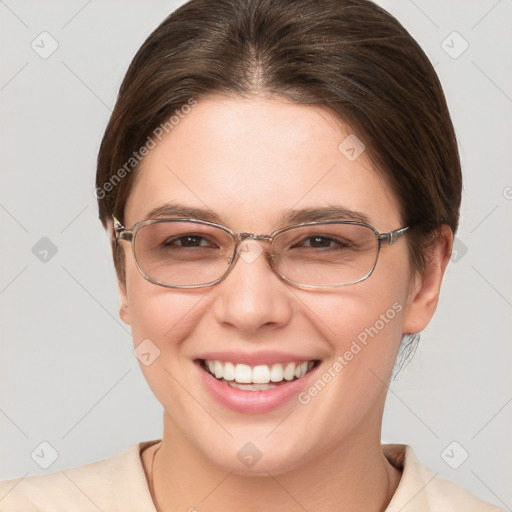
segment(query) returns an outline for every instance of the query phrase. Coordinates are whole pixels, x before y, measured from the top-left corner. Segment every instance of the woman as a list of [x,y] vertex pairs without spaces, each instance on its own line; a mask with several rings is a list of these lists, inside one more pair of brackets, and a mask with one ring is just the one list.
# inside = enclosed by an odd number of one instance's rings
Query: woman
[[496,509],[422,467],[409,446],[379,444],[386,389],[399,351],[408,349],[433,316],[458,223],[462,177],[454,133],[441,86],[427,58],[403,27],[382,9],[365,0],[220,0],[192,0],[169,16],[144,43],[127,72],[99,151],[96,189],[101,221],[110,234],[119,284],[122,320],[131,326],[136,354],[148,383],[165,410],[163,440],[141,443],[109,459],[55,474],[2,483],[1,510],[295,510],[484,511]]

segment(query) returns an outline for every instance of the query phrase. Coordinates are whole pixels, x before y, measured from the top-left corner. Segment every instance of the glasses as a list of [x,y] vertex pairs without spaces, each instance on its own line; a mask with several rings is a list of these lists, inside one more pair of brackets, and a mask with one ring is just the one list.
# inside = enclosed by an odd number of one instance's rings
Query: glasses
[[266,256],[270,267],[284,281],[300,288],[313,289],[340,287],[358,283],[368,278],[375,268],[382,244],[392,245],[411,228],[405,227],[386,233],[380,233],[372,225],[354,221],[325,221],[301,223],[280,229],[267,236],[253,233],[238,233],[222,225],[207,221],[189,218],[149,219],[134,224],[131,229],[127,229],[114,217],[115,240],[131,242],[134,260],[138,269],[144,278],[157,285],[173,288],[195,288],[212,286],[225,279],[240,258],[242,242],[247,239],[271,244]]

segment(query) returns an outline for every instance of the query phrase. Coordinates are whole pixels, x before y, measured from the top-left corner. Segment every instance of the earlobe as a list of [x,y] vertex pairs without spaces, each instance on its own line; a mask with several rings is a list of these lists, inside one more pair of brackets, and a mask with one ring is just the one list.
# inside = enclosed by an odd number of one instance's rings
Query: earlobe
[[418,333],[425,329],[433,316],[437,307],[443,277],[451,254],[453,239],[453,233],[448,225],[442,225],[439,229],[436,237],[432,243],[426,258],[425,270],[423,274],[418,274],[412,287],[410,295],[403,328],[403,333]]

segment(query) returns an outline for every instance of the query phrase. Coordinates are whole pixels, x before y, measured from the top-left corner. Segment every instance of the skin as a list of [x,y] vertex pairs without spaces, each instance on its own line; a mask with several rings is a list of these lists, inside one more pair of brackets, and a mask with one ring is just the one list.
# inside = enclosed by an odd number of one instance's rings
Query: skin
[[[135,346],[148,337],[162,352],[150,366],[140,366],[152,390],[164,409],[164,433],[162,443],[143,452],[143,464],[150,478],[150,462],[156,448],[153,479],[159,510],[262,510],[279,508],[289,510],[384,510],[399,482],[400,472],[389,464],[380,447],[380,431],[386,392],[402,333],[422,331],[429,322],[437,305],[440,286],[452,245],[451,229],[443,225],[430,252],[424,275],[411,271],[405,237],[381,250],[375,271],[370,278],[358,284],[327,291],[301,290],[282,281],[272,272],[263,254],[250,264],[241,259],[225,280],[213,287],[190,290],[167,289],[147,282],[135,267],[129,243],[125,243],[126,283],[120,283],[121,319],[131,326]],[[351,163],[337,148],[351,130],[323,110],[291,103],[281,98],[255,97],[247,99],[212,96],[204,99],[144,159],[125,209],[125,226],[146,219],[149,211],[169,201],[214,210],[230,229],[267,234],[278,228],[275,220],[282,211],[333,204],[364,213],[381,233],[404,226],[397,199],[365,153]],[[226,409],[212,398],[198,377],[193,358],[207,350],[256,352],[266,350],[290,352],[321,361],[319,375],[326,371],[366,327],[371,326],[396,302],[403,308],[307,406],[294,400],[265,414],[243,414]],[[248,441],[257,446],[263,458],[251,468],[245,468],[236,454]]]

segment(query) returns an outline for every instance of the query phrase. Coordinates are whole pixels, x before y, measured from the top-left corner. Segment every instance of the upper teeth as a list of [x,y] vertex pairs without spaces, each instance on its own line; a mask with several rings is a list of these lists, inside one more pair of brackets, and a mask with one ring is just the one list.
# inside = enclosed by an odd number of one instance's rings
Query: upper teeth
[[248,384],[252,383],[263,384],[271,382],[280,382],[284,380],[292,380],[303,376],[314,366],[314,361],[306,361],[299,363],[290,362],[288,363],[275,363],[270,366],[266,365],[260,365],[252,367],[245,364],[235,364],[231,362],[223,362],[216,360],[205,360],[206,365],[212,375],[219,379],[223,379],[227,381],[235,381],[239,383]]

